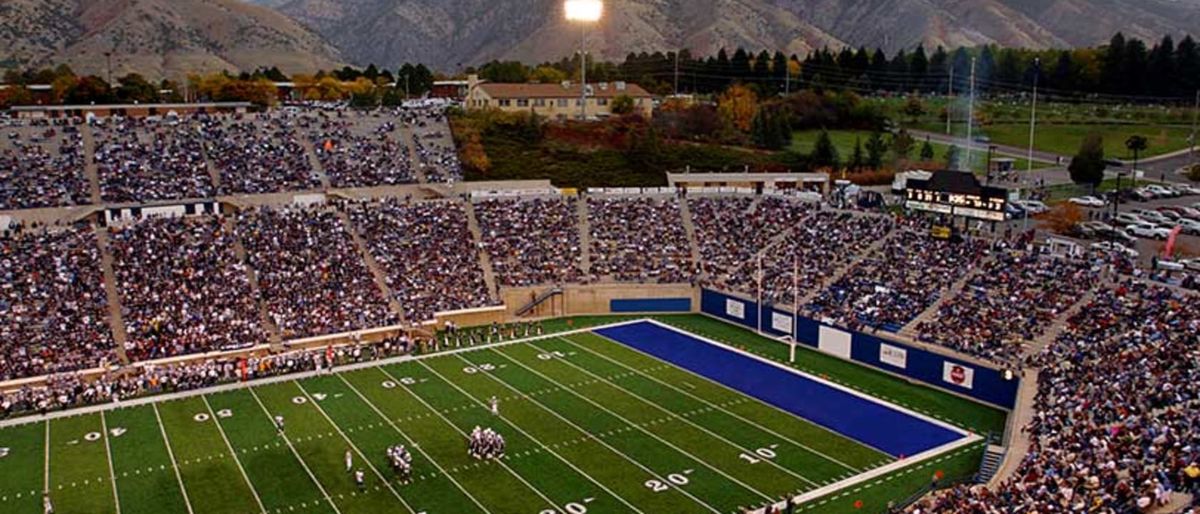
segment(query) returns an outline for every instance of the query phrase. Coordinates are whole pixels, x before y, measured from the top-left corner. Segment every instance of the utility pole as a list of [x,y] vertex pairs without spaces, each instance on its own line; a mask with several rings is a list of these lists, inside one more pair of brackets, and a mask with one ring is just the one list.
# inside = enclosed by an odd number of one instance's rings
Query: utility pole
[[580,110],[580,121],[586,121],[586,103],[587,93],[586,89],[587,85],[586,40],[587,35],[586,24],[582,24],[582,30],[580,56],[581,66],[581,87]]
[[950,68],[949,75],[948,90],[946,108],[946,134],[950,136],[952,129],[953,96],[954,88],[953,89],[954,82],[954,67],[952,62]]
[[405,82],[405,98],[406,100],[410,98],[410,87],[409,74],[406,73],[404,76]]
[[1195,106],[1193,112],[1193,121],[1191,135],[1191,153],[1194,160],[1196,157],[1197,135],[1197,129],[1198,121],[1200,121],[1200,90],[1197,90],[1196,95]]
[[1035,58],[1034,65],[1033,90],[1032,104],[1030,122],[1030,129],[1028,153],[1028,174],[1030,179],[1033,171],[1033,152],[1035,140],[1037,99],[1038,97],[1038,83],[1040,72],[1040,58]]
[[679,64],[680,52],[678,49],[675,53],[674,74],[674,94],[677,98],[679,94]]
[[972,162],[973,140],[973,111],[975,99],[976,60],[973,56],[971,63],[970,88],[969,104],[967,120],[967,136],[966,157],[967,169],[970,170],[970,166]]
[[790,96],[790,70],[791,58],[790,56],[786,58],[785,71],[785,96]]
[[112,64],[111,60],[112,52],[104,52],[104,56],[106,57],[107,71],[107,82],[111,88],[113,85],[112,72]]

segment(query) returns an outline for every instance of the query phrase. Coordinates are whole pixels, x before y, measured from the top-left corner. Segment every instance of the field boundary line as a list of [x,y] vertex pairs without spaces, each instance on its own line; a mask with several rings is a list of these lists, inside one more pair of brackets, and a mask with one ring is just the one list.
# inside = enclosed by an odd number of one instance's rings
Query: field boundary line
[[[536,443],[556,458],[566,464],[572,469],[591,482],[598,486],[613,497],[633,510],[640,513],[644,513],[624,498],[613,491],[607,486],[579,468],[573,463],[532,435],[522,428],[514,421],[502,414],[496,416],[506,422],[528,439]],[[485,403],[471,395],[437,371],[424,363],[420,363],[425,367],[464,395],[471,399],[476,404],[482,407],[486,407]],[[461,361],[473,366],[475,365],[460,355],[454,355]]]
[[610,328],[647,321],[643,318],[639,318],[534,336],[506,341],[501,341],[447,350],[429,354],[414,355],[410,354],[383,359],[347,364],[323,369],[259,378],[247,381],[239,381],[191,390],[164,394],[159,394],[56,411],[41,415],[31,414],[9,419],[0,420],[0,429],[80,415],[182,399],[239,390],[247,388],[312,378],[323,376],[331,371],[337,373],[361,370],[485,349],[505,346],[587,332],[597,329]]
[[402,430],[372,402],[363,395],[357,387],[347,380],[343,374],[339,373],[335,375],[344,383],[365,403],[380,417],[399,434],[407,440],[410,445],[423,455],[444,475],[476,505],[485,513],[490,514],[490,511],[484,506],[468,491],[429,454],[413,439],[408,434]]
[[104,437],[107,462],[116,511],[116,514],[121,514],[120,499],[116,482],[116,478],[112,459],[112,455],[110,441],[110,435],[108,431],[105,412],[100,412],[100,418]]
[[728,480],[769,501],[774,500],[770,496],[765,494],[718,469],[709,464],[706,460],[700,458],[682,449],[635,423],[603,406],[596,403],[592,400],[555,380],[492,348],[492,352],[535,374],[572,395],[583,399],[588,403],[620,420],[638,431],[645,434],[698,463]]
[[[559,338],[571,345],[638,374],[712,407],[747,424],[774,436],[787,441],[828,461],[839,465],[848,470],[856,472],[863,472],[862,468],[851,466],[805,444],[778,433],[749,419],[728,410],[718,404],[679,388],[646,372],[625,364],[617,360],[590,349],[583,344],[566,338]],[[759,403],[793,418],[803,419],[768,403],[718,382],[680,367],[672,365],[672,367],[690,375],[712,383],[728,391],[750,398]],[[613,341],[613,343],[648,358],[668,364],[667,362]],[[803,420],[817,428],[829,430],[808,420]],[[608,341],[612,340],[600,334],[595,335]],[[854,440],[841,436],[848,440]]]
[[[645,319],[644,322],[696,339],[703,342],[780,369],[852,395],[867,401],[881,405],[935,425],[966,437],[976,435],[949,423],[896,404],[810,374],[803,371],[714,340],[652,319]],[[599,329],[609,327],[595,327]],[[891,455],[881,450],[884,454]],[[869,446],[865,443],[859,443]]]
[[[491,374],[484,374],[491,379],[501,384],[521,397],[526,398],[538,405],[541,409],[550,413],[588,438],[600,444],[610,451],[633,464],[650,475],[666,483],[666,478],[655,472],[639,462],[613,447],[598,437],[578,425],[532,396],[519,390],[507,382]],[[681,487],[675,489],[700,505],[717,514],[721,514],[719,510],[695,497]],[[459,359],[466,360],[459,354]]]
[[354,450],[372,471],[383,483],[410,513],[417,514],[415,508],[414,510],[395,489],[387,478],[382,475],[379,471],[359,448],[345,433],[342,429],[325,411],[298,381],[293,380],[294,385],[299,388],[307,399],[308,403],[312,404],[327,422],[331,424],[338,433]]
[[[548,497],[540,490],[532,485],[521,475],[514,470],[502,459],[496,459],[497,463],[532,491],[556,509],[557,512],[566,512],[559,504]],[[429,404],[417,394],[406,388],[405,391],[420,402],[424,407],[432,412],[439,418],[466,439],[469,439],[468,434],[448,419],[445,415]],[[399,383],[399,379],[384,368],[378,368],[386,375],[393,380]],[[428,368],[423,362],[417,362],[421,365]]]
[[50,491],[50,453],[51,449],[50,440],[50,420],[45,420],[44,453],[44,481],[44,488],[43,492],[48,495]]
[[[313,473],[303,458],[298,452],[284,431],[279,431],[279,435],[284,441],[293,455],[299,462],[318,489],[333,509],[336,514],[341,514],[340,510],[334,502],[324,487]],[[271,414],[263,404],[253,388],[248,388],[249,392],[259,406],[263,413],[269,423],[272,421]]]
[[[610,386],[641,403],[648,405],[672,418],[676,419],[689,426],[693,427],[742,453],[750,455],[754,453],[753,449],[747,448],[677,413],[643,397],[582,366],[572,362],[568,359],[558,359],[571,367],[580,371],[604,384]],[[765,463],[786,474],[805,482],[814,487],[819,487],[820,484],[794,471],[779,464],[772,459],[761,459]],[[531,343],[531,347],[543,353],[549,352],[544,348]]]
[[189,514],[195,514],[190,501],[189,495],[187,491],[178,468],[178,464],[176,460],[163,424],[156,403],[152,406],[163,440],[165,446],[169,456],[175,476],[180,487],[187,510]]
[[243,478],[250,490],[261,512],[266,514],[267,512],[257,491],[241,463],[236,451],[232,446],[223,428],[217,419],[215,414],[206,396],[200,395],[208,411],[210,418],[216,426],[226,446],[233,458]]

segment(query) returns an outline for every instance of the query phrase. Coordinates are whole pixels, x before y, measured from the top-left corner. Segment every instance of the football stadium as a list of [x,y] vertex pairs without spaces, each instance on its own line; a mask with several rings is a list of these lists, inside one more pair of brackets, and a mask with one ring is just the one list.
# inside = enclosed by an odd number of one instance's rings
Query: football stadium
[[471,1],[149,0],[110,2],[0,1],[0,8],[0,371],[0,514],[1199,514],[1200,504],[1200,45],[1182,33],[1197,24],[1195,1],[984,1],[675,2],[572,0]]

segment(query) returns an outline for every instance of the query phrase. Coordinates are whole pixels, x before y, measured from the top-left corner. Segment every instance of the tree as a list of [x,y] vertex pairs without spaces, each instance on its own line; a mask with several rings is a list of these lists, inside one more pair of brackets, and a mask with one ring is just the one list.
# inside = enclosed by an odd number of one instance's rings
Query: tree
[[119,85],[116,91],[116,95],[119,100],[123,102],[134,103],[148,103],[158,101],[158,88],[153,84],[149,82],[139,74],[131,73],[119,79]]
[[79,105],[90,104],[98,104],[111,103],[115,98],[109,84],[101,78],[89,75],[79,79],[73,87],[68,91],[65,99],[67,103]]
[[837,150],[833,144],[827,131],[822,130],[819,135],[811,155],[810,159],[814,167],[836,169],[839,167],[840,162]]
[[535,82],[547,84],[558,84],[568,79],[568,73],[551,66],[543,65],[534,69],[530,76],[530,80]]
[[1050,229],[1054,232],[1065,235],[1071,234],[1077,225],[1083,222],[1086,218],[1081,208],[1076,204],[1069,202],[1062,202],[1039,218],[1046,221]]
[[1148,149],[1148,142],[1145,137],[1138,135],[1131,135],[1125,142],[1125,147],[1132,152],[1133,158],[1133,169],[1137,170],[1139,157],[1144,151]]
[[960,150],[957,145],[951,144],[948,147],[944,156],[945,167],[949,170],[956,170],[960,168]]
[[877,171],[883,168],[883,164],[884,156],[887,150],[887,146],[883,139],[882,132],[876,131],[871,133],[868,139],[865,147],[867,154],[867,159],[866,164],[872,169]]
[[1068,168],[1072,181],[1078,184],[1084,184],[1098,186],[1103,180],[1106,164],[1104,158],[1103,138],[1099,134],[1094,132],[1088,134],[1083,141],[1078,152],[1073,158]]
[[850,160],[847,167],[853,172],[856,172],[862,169],[864,162],[863,148],[860,137],[856,137],[854,149]]
[[1189,180],[1195,182],[1200,182],[1200,163],[1195,165],[1191,166],[1186,175]]
[[891,147],[897,160],[907,160],[910,156],[915,142],[911,135],[903,128],[893,136]]
[[628,95],[624,94],[620,94],[613,98],[610,108],[612,113],[620,115],[630,114],[634,112],[634,99]]
[[758,99],[754,92],[749,88],[741,84],[732,85],[718,99],[718,111],[725,122],[730,126],[744,133],[749,132],[754,118],[758,110]]
[[922,162],[932,162],[935,157],[935,151],[928,137],[926,139],[921,148],[920,153],[920,158]]
[[903,113],[908,116],[914,124],[926,112],[924,104],[918,95],[910,95],[909,96],[903,108]]

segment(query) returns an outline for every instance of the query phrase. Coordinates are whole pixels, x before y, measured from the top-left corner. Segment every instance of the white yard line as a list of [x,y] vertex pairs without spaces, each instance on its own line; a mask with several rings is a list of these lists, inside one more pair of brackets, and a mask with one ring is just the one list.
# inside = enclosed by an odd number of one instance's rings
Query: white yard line
[[210,418],[216,426],[230,454],[232,455],[245,482],[249,488],[261,512],[267,514],[266,510],[257,491],[249,478],[247,473],[241,463],[236,451],[232,446],[221,425],[217,419],[215,412],[208,401],[206,396],[200,396],[208,411]]
[[448,472],[414,440],[410,437],[402,430],[372,402],[365,397],[356,387],[345,378],[343,374],[336,375],[365,403],[382,419],[407,441],[409,446],[416,449],[420,453],[444,475],[478,507],[484,512],[490,514],[490,511],[472,495]]
[[[854,472],[861,472],[862,469],[854,467],[798,441],[796,441],[754,421],[732,412],[717,404],[679,388],[646,372],[627,365],[622,362],[590,349],[583,344],[564,338],[559,338],[571,345],[638,374],[707,405],[776,437],[789,442],[796,446],[835,464]],[[673,369],[677,369],[703,380],[717,385],[723,388],[785,414],[792,418],[797,417],[793,414],[721,383],[667,362]],[[666,362],[650,355],[645,354],[614,341],[620,347],[651,359]],[[815,423],[807,422],[813,426],[824,429]],[[594,334],[599,337],[613,341],[599,334]]]
[[105,446],[107,462],[114,499],[116,514],[121,514],[120,501],[113,464],[111,448],[109,439],[110,437],[107,427],[105,412],[101,412],[100,415]]
[[393,494],[410,513],[417,513],[396,490],[388,479],[378,470],[358,447],[343,431],[339,425],[335,422],[308,392],[299,381],[292,381],[305,396],[309,404],[313,405],[316,409],[345,441],[346,441],[359,457],[383,483],[386,488]]
[[669,447],[730,481],[752,492],[769,501],[773,501],[772,497],[763,493],[709,464],[704,460],[695,456],[622,416],[595,402],[591,399],[571,389],[551,378],[498,351],[492,351],[494,353],[533,373],[572,395],[582,399],[586,402],[622,421],[629,426]]
[[[501,459],[497,459],[494,461],[506,470],[513,476],[541,498],[560,512],[565,512],[562,506],[548,497],[542,492],[531,484]],[[457,432],[466,440],[469,439],[469,435],[448,419],[438,410],[429,404],[422,398],[412,391],[405,389],[405,391]],[[384,368],[377,368],[398,383],[401,381]]]
[[[287,446],[329,504],[337,514],[341,514],[340,510],[333,501],[331,497],[311,470],[284,432],[280,431],[279,435],[282,437]],[[256,393],[254,388],[248,388],[249,392],[261,409],[270,424],[272,416],[260,399]]]
[[[590,370],[567,359],[557,359],[569,366],[578,370],[593,378],[618,390],[630,397],[694,428],[726,444],[739,452],[748,455],[754,455],[754,449],[745,447],[686,418],[671,410],[663,407],[606,378],[595,373]],[[771,459],[761,459],[761,461],[778,470],[802,481],[814,487],[819,487],[820,484],[794,471],[775,462]],[[547,352],[546,349],[530,343],[531,347],[541,352]]]
[[50,453],[51,449],[50,444],[50,420],[45,420],[44,453],[44,493],[49,495],[50,489]]
[[163,440],[165,446],[169,456],[175,476],[180,487],[188,514],[194,514],[193,508],[191,504],[189,496],[179,471],[177,462],[175,458],[167,435],[164,427],[156,403],[152,406]]
[[[502,415],[497,416],[510,425],[524,436],[543,448],[547,452],[566,464],[572,469],[599,487],[613,497],[634,511],[641,513],[642,511],[617,494],[602,483],[598,481],[535,437],[528,433],[512,420]],[[456,389],[466,397],[474,401],[478,406],[486,408],[487,406],[484,402],[477,399],[439,373],[431,367],[422,362],[420,364]],[[458,359],[470,365],[472,364],[460,355],[455,355]]]
[[[529,400],[584,435],[589,439],[598,443],[617,455],[664,483],[669,483],[666,478],[653,471],[584,429],[532,396],[524,393],[501,379],[491,374],[484,375],[501,384],[521,397]],[[675,489],[703,507],[715,513],[720,514],[720,511],[692,495],[681,487]],[[459,354],[459,358],[465,360]]]

